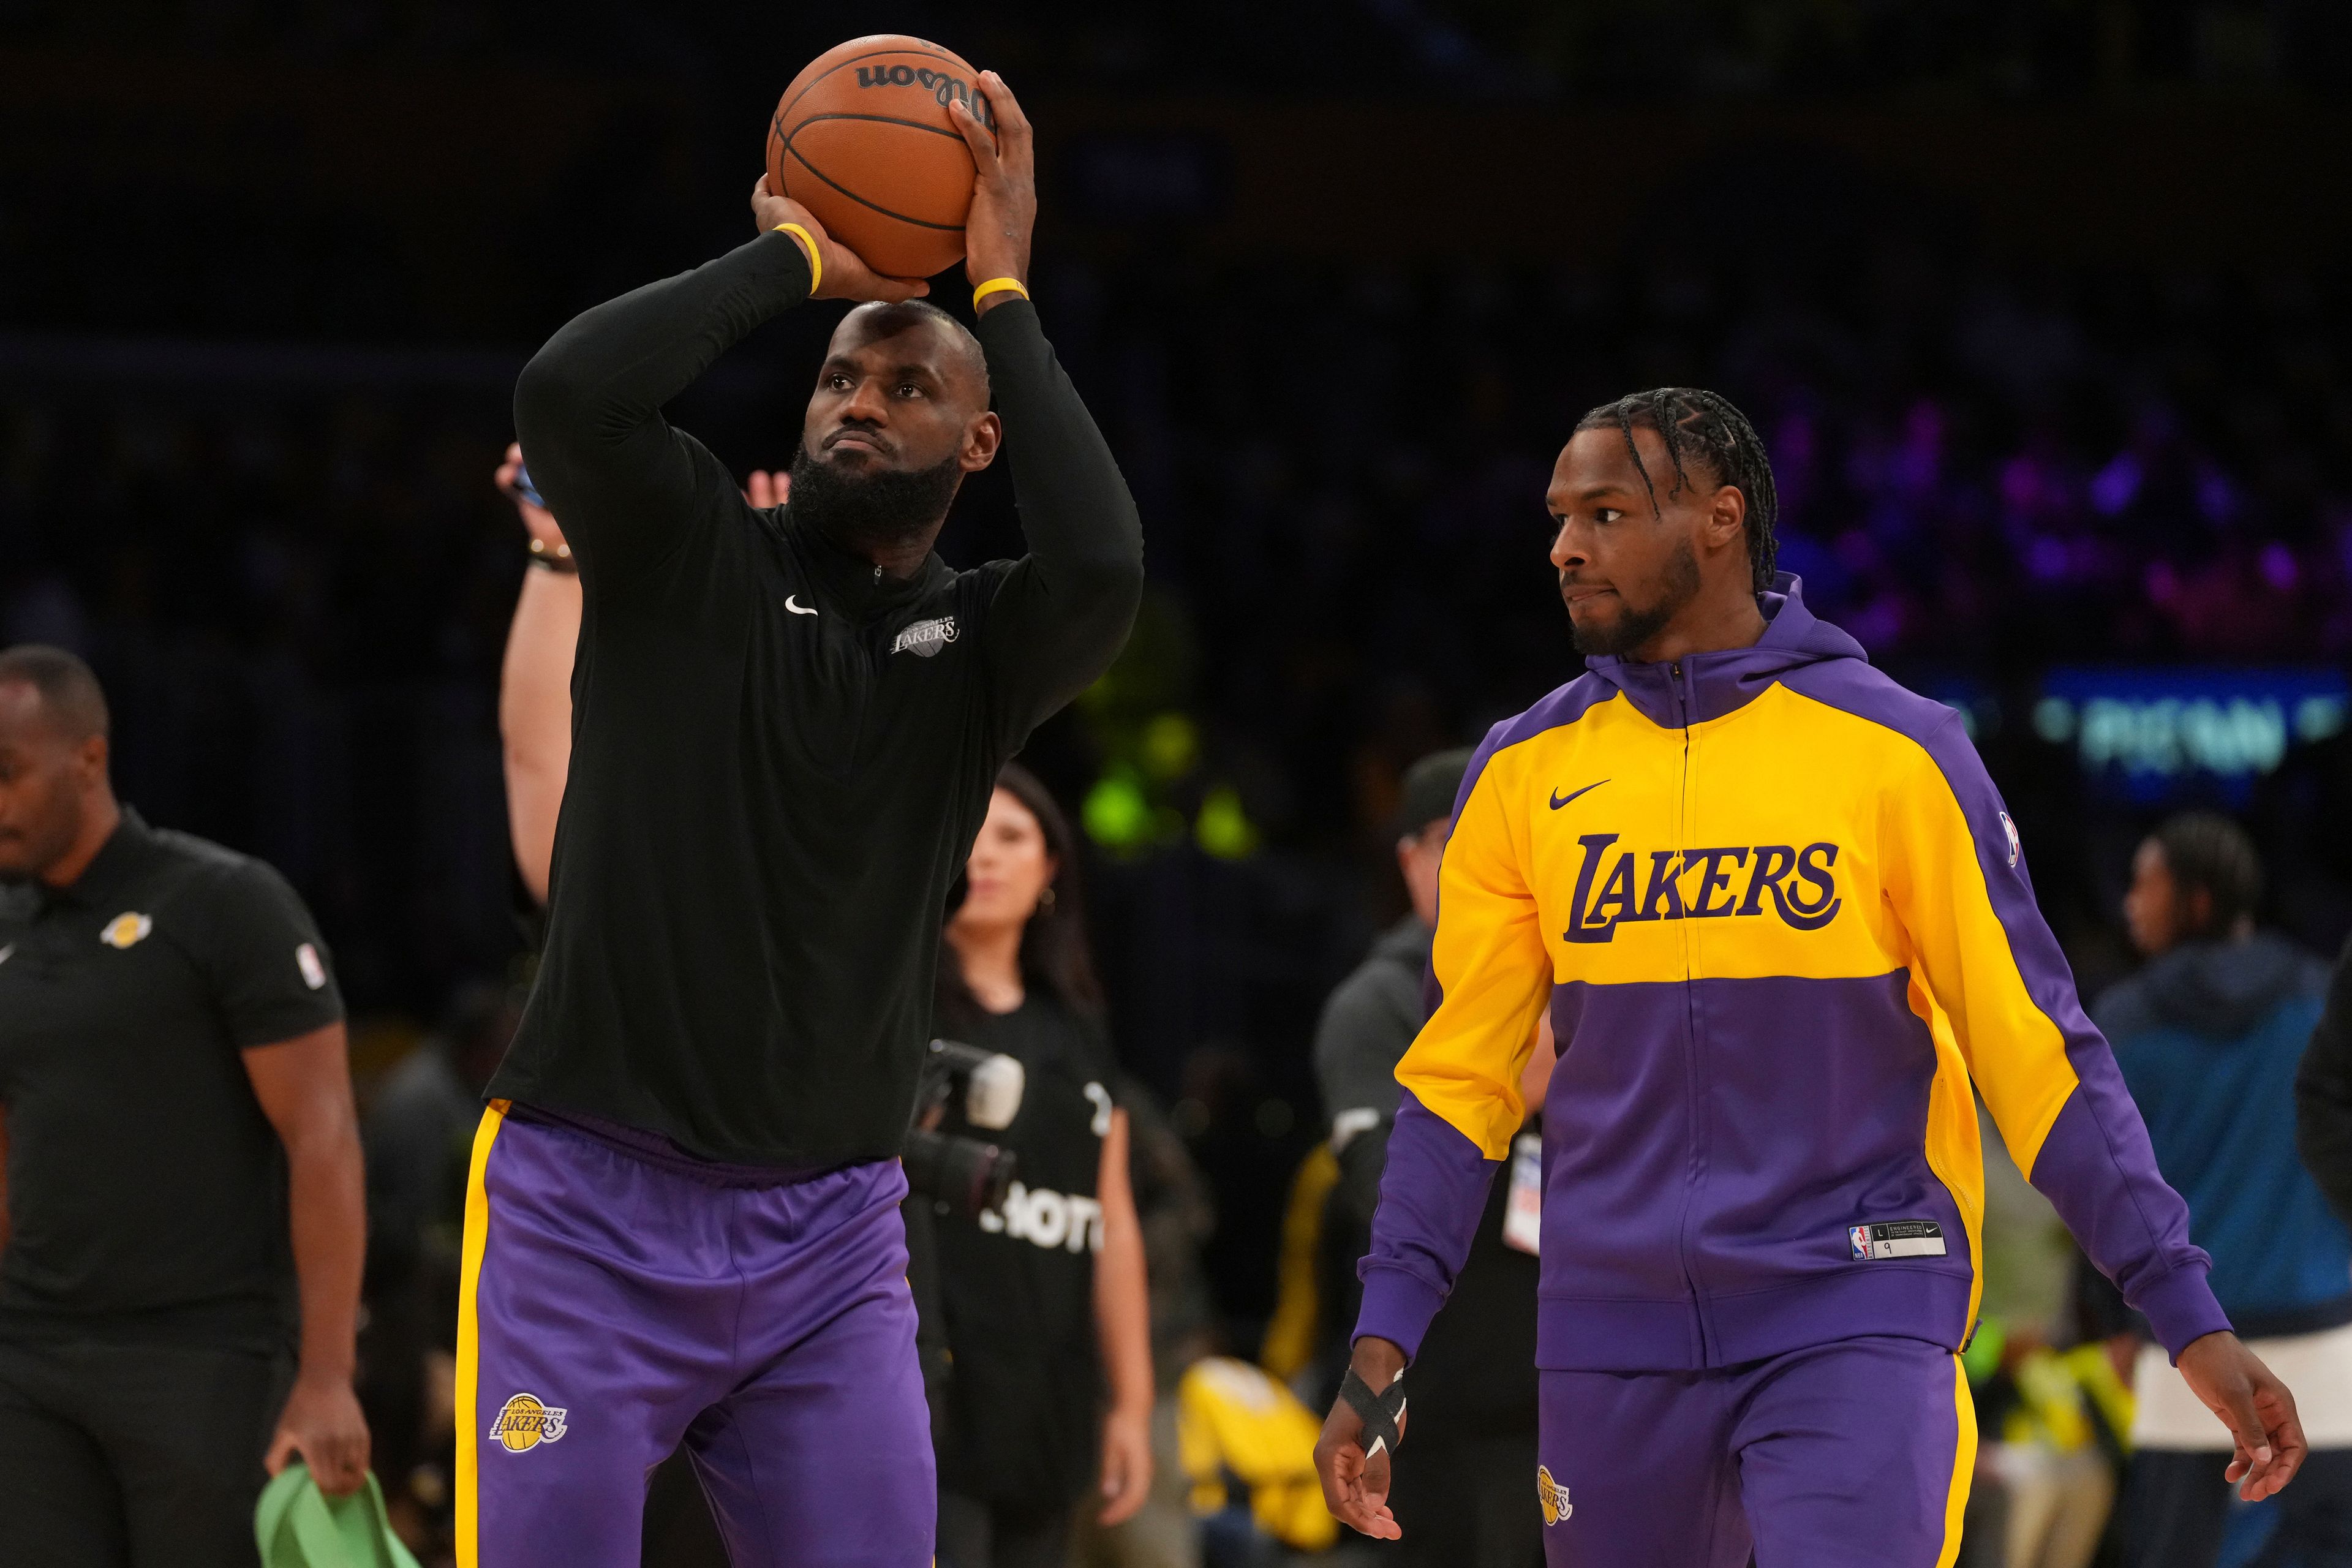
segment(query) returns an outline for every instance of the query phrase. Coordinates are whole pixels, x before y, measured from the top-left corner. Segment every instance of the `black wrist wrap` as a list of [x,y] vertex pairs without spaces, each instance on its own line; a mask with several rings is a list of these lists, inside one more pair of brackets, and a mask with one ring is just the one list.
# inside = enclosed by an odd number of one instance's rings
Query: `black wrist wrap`
[[1363,1424],[1362,1445],[1368,1458],[1385,1446],[1392,1456],[1401,1445],[1401,1434],[1397,1423],[1407,1406],[1400,1373],[1384,1392],[1375,1393],[1352,1367],[1347,1372],[1339,1391],[1340,1396],[1359,1415]]

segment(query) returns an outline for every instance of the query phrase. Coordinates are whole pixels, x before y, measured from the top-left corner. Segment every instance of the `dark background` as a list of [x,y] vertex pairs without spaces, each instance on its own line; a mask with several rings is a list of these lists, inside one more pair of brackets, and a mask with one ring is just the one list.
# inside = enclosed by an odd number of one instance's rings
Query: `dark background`
[[[2087,992],[2126,971],[2115,910],[2132,843],[2163,809],[2207,799],[2242,813],[2271,857],[2270,918],[2328,952],[2352,925],[2352,742],[2318,721],[2266,766],[2095,775],[2045,710],[2053,668],[2336,671],[2352,642],[2352,348],[2344,296],[2352,15],[2334,0],[1801,0],[1236,3],[862,7],[366,0],[0,1],[0,641],[55,640],[92,658],[117,703],[120,785],[150,816],[267,856],[310,898],[338,952],[365,1071],[406,1047],[465,981],[511,973],[520,948],[495,733],[495,672],[523,555],[512,514],[491,489],[515,370],[572,311],[741,241],[768,110],[801,63],[853,31],[910,30],[1004,72],[1040,127],[1044,199],[1034,288],[1050,333],[1112,439],[1144,510],[1153,591],[1129,654],[1030,754],[1092,831],[1097,928],[1127,1064],[1172,1106],[1220,1196],[1211,1272],[1240,1349],[1268,1306],[1283,1184],[1320,1126],[1306,1051],[1320,998],[1403,902],[1388,858],[1397,773],[1576,673],[1544,551],[1543,475],[1585,406],[1664,382],[1712,385],[1746,407],[1775,453],[1786,565],[1891,670],[1967,708]],[[833,306],[776,322],[731,355],[675,412],[739,469],[785,465]],[[1019,549],[1007,482],[972,484],[941,547],[959,566]]]

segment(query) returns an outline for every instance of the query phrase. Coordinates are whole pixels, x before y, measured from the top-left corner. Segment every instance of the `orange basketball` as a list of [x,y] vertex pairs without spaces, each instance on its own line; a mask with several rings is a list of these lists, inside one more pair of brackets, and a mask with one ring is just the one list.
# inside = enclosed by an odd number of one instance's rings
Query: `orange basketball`
[[976,170],[969,149],[949,115],[949,103],[961,98],[987,126],[994,121],[978,90],[978,74],[966,61],[937,45],[907,36],[879,35],[852,39],[824,53],[798,74],[780,100],[766,143],[769,186],[807,207],[832,237],[883,275],[925,279],[955,264],[965,253],[965,227]]

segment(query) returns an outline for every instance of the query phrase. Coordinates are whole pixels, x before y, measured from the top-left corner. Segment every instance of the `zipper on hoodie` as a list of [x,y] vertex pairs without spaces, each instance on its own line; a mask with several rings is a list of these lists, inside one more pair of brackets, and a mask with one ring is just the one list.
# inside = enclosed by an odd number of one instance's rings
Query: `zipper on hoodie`
[[[1689,1089],[1686,1103],[1688,1121],[1686,1164],[1681,1213],[1676,1234],[1677,1257],[1698,1333],[1701,1366],[1713,1366],[1716,1362],[1714,1339],[1692,1262],[1689,1234],[1697,1187],[1704,1174],[1701,1128],[1706,1099],[1702,1084],[1692,957],[1693,925],[1685,920],[1677,926],[1684,959],[1685,1039],[1685,1075]],[[1679,660],[1669,664],[1670,691],[1682,737],[1682,763],[1675,823],[1676,838],[1685,844],[1694,842],[1690,825],[1692,759],[1691,710],[1688,684]]]

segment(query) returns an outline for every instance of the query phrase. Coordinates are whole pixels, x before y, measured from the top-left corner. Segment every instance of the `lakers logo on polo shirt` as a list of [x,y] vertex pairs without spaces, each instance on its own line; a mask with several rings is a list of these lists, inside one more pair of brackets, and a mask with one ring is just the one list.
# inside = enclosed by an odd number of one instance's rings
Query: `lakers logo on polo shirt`
[[492,1424],[488,1435],[511,1452],[523,1453],[543,1443],[554,1443],[565,1436],[568,1410],[548,1405],[530,1393],[517,1393],[508,1399]]
[[108,945],[120,950],[127,950],[151,934],[153,925],[152,916],[142,913],[126,912],[117,916],[102,929],[99,938]]
[[1569,1489],[1554,1480],[1547,1468],[1539,1465],[1538,1474],[1538,1497],[1545,1526],[1555,1525],[1569,1518],[1572,1512]]

